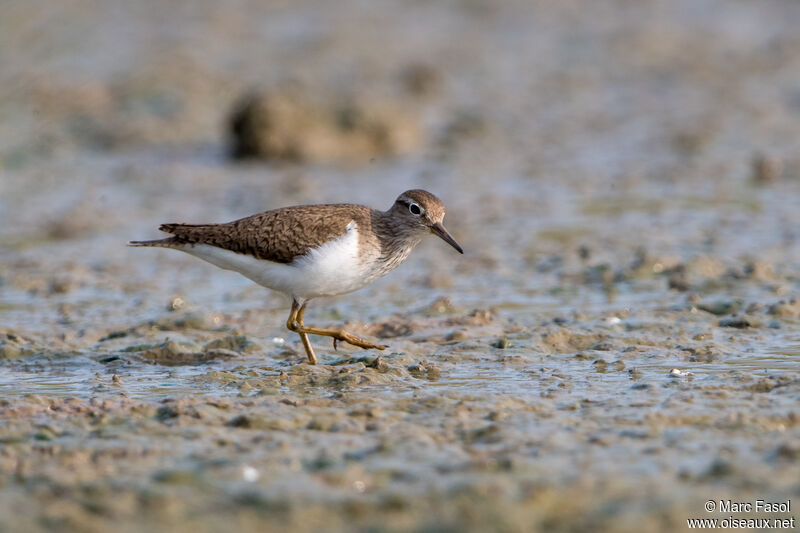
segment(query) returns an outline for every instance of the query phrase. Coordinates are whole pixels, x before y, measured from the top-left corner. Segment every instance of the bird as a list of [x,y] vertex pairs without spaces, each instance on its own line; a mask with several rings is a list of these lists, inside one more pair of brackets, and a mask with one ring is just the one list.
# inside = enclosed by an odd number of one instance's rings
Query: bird
[[382,277],[399,266],[425,235],[435,234],[461,254],[465,251],[444,227],[445,205],[433,193],[420,189],[411,189],[400,194],[388,210],[382,211],[362,205],[345,203],[290,206],[267,211],[225,223],[197,224],[170,223],[160,225],[159,230],[172,235],[164,239],[128,242],[128,246],[169,248],[190,254],[223,269],[238,272],[261,286],[287,295],[293,301],[286,325],[287,329],[298,334],[305,350],[309,364],[317,364],[317,358],[308,336],[312,335],[332,337],[335,350],[338,340],[364,349],[384,350],[389,346],[376,344],[341,329],[329,329],[306,326],[303,318],[308,302],[314,298],[335,296],[356,291]]

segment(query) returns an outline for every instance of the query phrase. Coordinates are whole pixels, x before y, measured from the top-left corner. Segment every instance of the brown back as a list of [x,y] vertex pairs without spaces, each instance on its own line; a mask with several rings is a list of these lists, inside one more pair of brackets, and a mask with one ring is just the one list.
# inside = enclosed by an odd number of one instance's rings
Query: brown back
[[268,211],[223,224],[164,224],[159,229],[175,236],[169,240],[176,244],[205,244],[279,263],[287,263],[328,241],[343,235],[349,222],[354,220],[363,232],[372,226],[373,210],[364,206],[349,204],[328,204],[324,205],[294,206]]

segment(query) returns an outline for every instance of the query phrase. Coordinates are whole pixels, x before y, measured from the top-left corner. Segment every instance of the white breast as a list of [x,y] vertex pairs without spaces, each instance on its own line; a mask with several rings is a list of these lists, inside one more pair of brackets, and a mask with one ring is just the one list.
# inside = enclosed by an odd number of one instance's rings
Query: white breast
[[203,244],[184,246],[181,250],[211,263],[221,268],[238,272],[260,285],[283,293],[300,300],[304,300],[321,296],[331,296],[351,292],[363,287],[375,278],[370,275],[371,268],[363,266],[370,263],[369,258],[359,258],[358,226],[352,221],[348,224],[346,233],[340,237],[328,242],[287,264],[273,262]]

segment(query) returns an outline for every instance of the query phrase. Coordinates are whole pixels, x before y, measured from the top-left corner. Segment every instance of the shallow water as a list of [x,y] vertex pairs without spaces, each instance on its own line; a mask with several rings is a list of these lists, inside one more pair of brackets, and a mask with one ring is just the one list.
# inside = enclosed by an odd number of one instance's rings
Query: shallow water
[[[800,377],[800,135],[798,131],[796,2],[623,2],[373,4],[368,2],[245,3],[236,10],[210,3],[103,4],[75,0],[41,14],[22,1],[0,6],[0,320],[0,529],[7,530],[210,530],[423,530],[676,530],[690,517],[720,517],[701,508],[709,498],[800,500]],[[462,257],[434,237],[423,242],[399,269],[356,294],[311,302],[307,323],[340,326],[391,346],[384,352],[332,348],[327,339],[311,339],[323,364],[310,368],[297,337],[286,330],[287,299],[175,251],[126,248],[128,240],[155,238],[160,222],[225,221],[287,204],[351,201],[386,209],[402,189],[425,187],[441,197],[449,210],[444,223],[467,252]],[[404,106],[400,116],[420,126],[408,153],[344,161],[312,160],[300,164],[231,162],[222,126],[236,99],[254,86],[271,88],[289,79],[333,102],[348,91],[361,101]],[[420,75],[419,87],[410,89],[407,68]],[[391,132],[408,125],[392,114]]]

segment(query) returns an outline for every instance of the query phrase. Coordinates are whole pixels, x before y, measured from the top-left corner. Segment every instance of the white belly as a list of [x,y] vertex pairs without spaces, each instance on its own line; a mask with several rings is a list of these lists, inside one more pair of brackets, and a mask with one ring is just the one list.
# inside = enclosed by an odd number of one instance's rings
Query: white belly
[[205,244],[189,245],[178,249],[202,259],[224,269],[238,272],[262,286],[281,292],[299,300],[305,300],[316,297],[343,294],[357,290],[374,280],[375,276],[370,275],[372,269],[363,265],[372,263],[359,258],[358,230],[355,223],[351,222],[346,233],[342,236],[319,247],[287,264],[258,259],[252,256],[238,253]]

